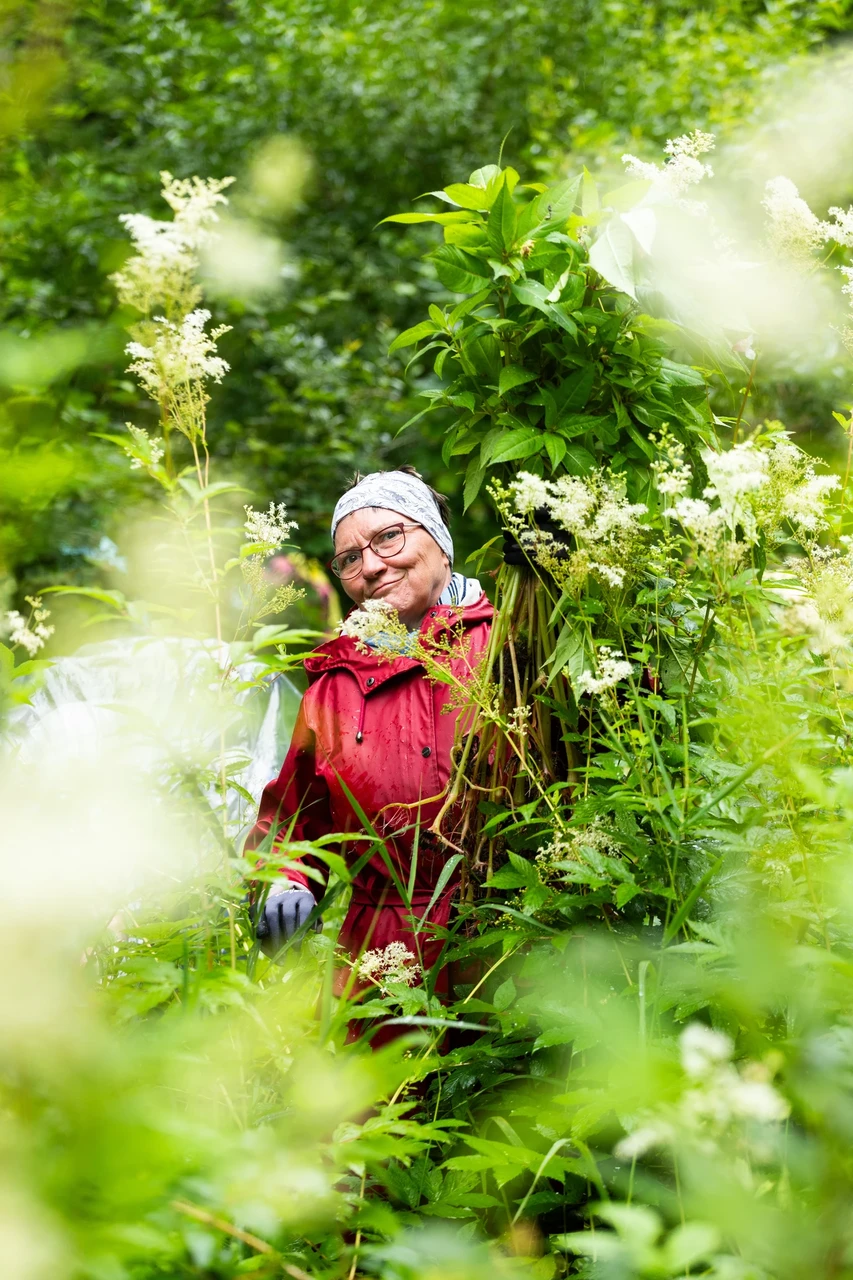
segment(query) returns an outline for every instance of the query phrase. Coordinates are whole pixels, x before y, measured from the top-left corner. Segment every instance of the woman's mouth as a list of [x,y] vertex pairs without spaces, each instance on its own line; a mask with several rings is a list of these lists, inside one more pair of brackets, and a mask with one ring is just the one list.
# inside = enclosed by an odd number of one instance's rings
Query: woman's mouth
[[379,585],[371,594],[369,598],[374,598],[385,594],[392,589],[402,581],[402,578],[389,582],[385,582]]

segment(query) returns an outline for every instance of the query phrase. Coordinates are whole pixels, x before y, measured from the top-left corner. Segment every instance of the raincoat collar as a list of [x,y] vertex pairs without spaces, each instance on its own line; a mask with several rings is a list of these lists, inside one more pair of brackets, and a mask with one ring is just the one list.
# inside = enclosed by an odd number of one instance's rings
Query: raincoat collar
[[[320,646],[305,660],[304,665],[310,683],[334,669],[347,669],[356,679],[363,694],[368,695],[399,674],[424,666],[418,660],[403,655],[393,659],[381,658],[372,652],[363,653],[358,650],[355,640],[349,636],[340,636]],[[421,625],[421,633],[439,637],[461,619],[464,628],[492,619],[494,610],[485,593],[476,601],[468,606],[436,605],[428,611]]]

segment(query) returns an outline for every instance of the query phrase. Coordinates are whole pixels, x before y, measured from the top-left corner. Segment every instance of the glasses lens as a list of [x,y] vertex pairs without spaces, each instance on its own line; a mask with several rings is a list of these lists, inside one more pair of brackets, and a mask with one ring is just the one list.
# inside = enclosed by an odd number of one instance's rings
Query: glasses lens
[[362,552],[353,550],[336,557],[331,562],[331,568],[338,577],[343,580],[356,576],[360,572],[362,561]]
[[405,537],[403,527],[392,527],[382,531],[374,537],[370,544],[373,551],[383,557],[389,557],[400,551],[405,544]]

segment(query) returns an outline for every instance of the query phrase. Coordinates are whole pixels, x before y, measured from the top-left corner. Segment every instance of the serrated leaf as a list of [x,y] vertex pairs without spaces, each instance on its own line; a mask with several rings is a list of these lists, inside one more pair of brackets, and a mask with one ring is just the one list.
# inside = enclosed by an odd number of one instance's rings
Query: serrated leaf
[[556,468],[564,458],[567,448],[566,441],[560,436],[548,433],[545,437],[545,445],[552,468],[552,470]]
[[389,354],[413,345],[425,337],[433,334],[437,331],[437,327],[432,321],[424,320],[400,333],[389,346]]
[[536,427],[524,426],[507,430],[486,450],[482,451],[482,466],[493,465],[532,456],[542,447],[543,433]]
[[579,476],[588,475],[597,465],[594,456],[583,446],[569,444],[563,460],[563,466],[570,474]]
[[572,683],[587,667],[587,653],[585,635],[579,624],[573,621],[565,623],[559,635],[550,660],[551,674],[548,684],[550,685],[559,673],[566,670]]
[[528,204],[523,210],[518,222],[518,239],[544,236],[561,229],[567,221],[575,207],[581,183],[581,174],[549,188]]
[[491,279],[491,272],[487,263],[457,246],[445,244],[433,252],[429,257],[435,264],[438,277],[442,284],[451,291],[459,293],[476,293],[483,289],[486,281]]
[[466,511],[478,494],[486,474],[486,469],[480,462],[479,456],[475,454],[468,462],[463,489],[463,509]]
[[487,227],[487,234],[489,241],[499,255],[511,248],[515,240],[517,216],[512,196],[505,182],[501,187],[490,212]]
[[594,269],[610,284],[636,301],[636,294],[633,270],[634,236],[628,227],[619,215],[614,215],[604,225],[598,237],[590,249],[589,260]]
[[514,283],[510,286],[513,294],[519,302],[525,305],[532,306],[548,315],[552,314],[548,299],[548,291],[543,284],[534,280],[522,280]]
[[535,380],[536,374],[529,371],[520,366],[512,366],[504,367],[501,371],[499,382],[499,393],[502,397],[507,391]]

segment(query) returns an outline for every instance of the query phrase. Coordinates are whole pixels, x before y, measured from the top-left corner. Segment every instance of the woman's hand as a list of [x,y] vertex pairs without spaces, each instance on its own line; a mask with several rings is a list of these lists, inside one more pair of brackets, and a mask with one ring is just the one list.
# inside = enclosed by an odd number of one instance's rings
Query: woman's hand
[[[269,895],[261,915],[257,923],[256,934],[264,954],[271,958],[275,956],[287,940],[291,938],[305,923],[316,904],[315,896],[302,886],[289,888],[275,889]],[[315,933],[322,928],[322,922],[319,918],[313,925]]]

